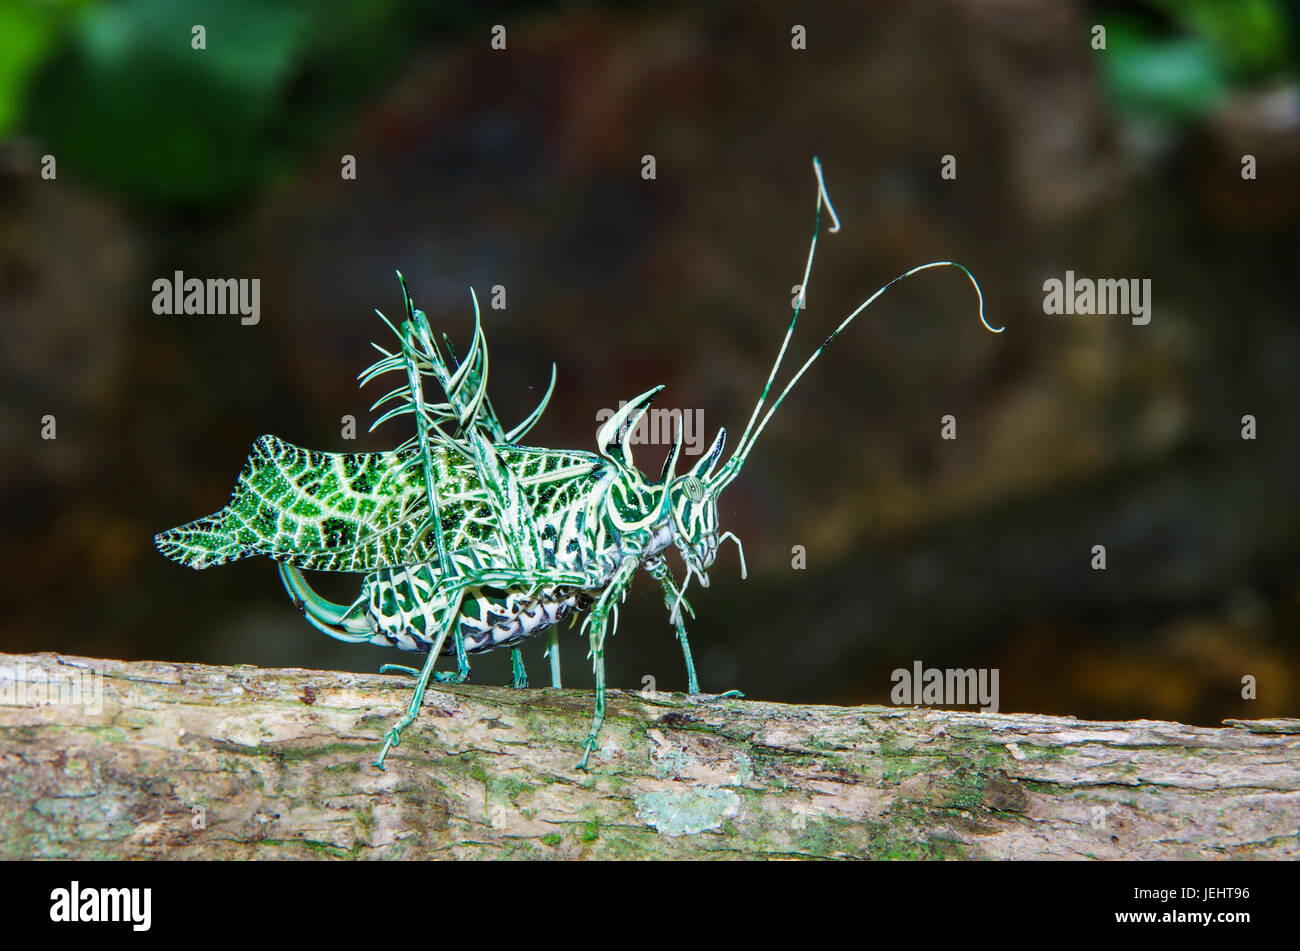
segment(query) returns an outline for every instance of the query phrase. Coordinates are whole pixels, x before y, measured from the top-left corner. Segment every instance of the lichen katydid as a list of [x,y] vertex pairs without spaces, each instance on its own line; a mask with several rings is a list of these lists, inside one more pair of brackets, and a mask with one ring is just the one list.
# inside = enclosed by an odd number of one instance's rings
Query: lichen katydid
[[[164,555],[199,569],[260,553],[276,560],[286,589],[312,626],[344,642],[380,644],[426,655],[421,668],[386,665],[380,671],[405,670],[417,684],[404,716],[388,731],[377,766],[417,715],[428,680],[461,682],[469,675],[469,654],[501,647],[511,648],[515,686],[527,685],[518,644],[533,634],[549,630],[552,685],[560,686],[557,622],[582,616],[595,675],[595,709],[578,767],[586,769],[605,716],[605,640],[617,625],[617,611],[637,570],[644,569],[658,582],[685,661],[690,693],[700,693],[682,614],[694,614],[684,595],[692,576],[705,586],[720,543],[740,539],[719,529],[718,498],[740,471],[773,413],[833,339],[893,283],[929,268],[955,266],[968,276],[979,298],[980,320],[988,330],[980,287],[966,267],[946,260],[920,265],[891,280],[842,320],[768,406],[769,394],[805,302],[823,205],[839,229],[818,162],[813,160],[818,185],[816,223],[798,299],[781,347],[739,442],[724,463],[725,428],[693,466],[678,475],[682,444],[680,428],[657,479],[649,478],[634,465],[629,439],[662,385],[634,397],[598,429],[596,453],[536,448],[519,443],[543,413],[555,387],[555,369],[543,400],[518,426],[506,431],[487,397],[488,354],[476,297],[474,337],[465,359],[458,362],[445,335],[441,347],[402,283],[406,320],[397,329],[380,313],[399,343],[359,376],[362,385],[388,372],[401,374],[401,383],[371,407],[391,405],[370,428],[401,415],[413,418],[415,434],[390,452],[332,453],[305,450],[268,435],[257,439],[228,504],[220,512],[159,534],[154,541]],[[334,604],[311,589],[301,569],[364,573],[361,594],[349,605]],[[679,585],[663,555],[676,547],[686,568]],[[442,655],[456,657],[456,672],[433,670]],[[440,403],[425,396],[430,383],[444,394]]]

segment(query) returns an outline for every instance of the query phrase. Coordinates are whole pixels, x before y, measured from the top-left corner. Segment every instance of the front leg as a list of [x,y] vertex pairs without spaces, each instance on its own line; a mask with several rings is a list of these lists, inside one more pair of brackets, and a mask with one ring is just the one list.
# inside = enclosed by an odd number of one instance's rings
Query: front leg
[[[653,577],[660,582],[663,589],[665,604],[669,612],[669,617],[675,628],[682,651],[688,678],[688,693],[697,695],[700,690],[681,610],[673,610],[681,595],[673,580],[665,559],[657,557],[647,563],[646,568]],[[681,608],[694,617],[693,609],[685,599],[681,598]]]
[[[688,694],[697,695],[701,692],[682,615],[683,611],[694,617],[694,613],[689,603],[680,595],[680,591],[675,584],[665,559],[657,557],[646,563],[646,570],[661,583],[664,594],[664,601],[681,647],[688,677]],[[720,695],[722,697],[744,697],[739,691],[732,690]],[[674,610],[680,601],[681,610]]]
[[635,556],[626,556],[619,568],[591,609],[584,624],[590,628],[590,648],[595,678],[595,705],[591,727],[583,746],[583,754],[577,768],[586,771],[590,753],[598,748],[597,737],[603,725],[605,710],[605,675],[603,649],[609,612],[616,610],[615,605],[622,597],[639,564]]

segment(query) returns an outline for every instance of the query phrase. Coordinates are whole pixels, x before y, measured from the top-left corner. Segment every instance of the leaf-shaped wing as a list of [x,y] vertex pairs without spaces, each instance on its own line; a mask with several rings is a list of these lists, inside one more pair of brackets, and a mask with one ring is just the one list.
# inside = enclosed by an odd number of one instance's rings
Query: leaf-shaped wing
[[[165,556],[197,569],[261,553],[300,568],[336,571],[365,571],[402,565],[429,564],[436,573],[454,572],[450,554],[470,549],[499,567],[533,567],[545,551],[536,529],[537,517],[554,508],[555,500],[578,496],[580,482],[600,466],[597,458],[585,453],[552,452],[511,445],[535,424],[554,390],[555,374],[539,405],[513,431],[505,432],[486,394],[489,357],[476,298],[474,339],[464,360],[458,360],[445,336],[446,358],[435,340],[426,315],[415,307],[402,282],[406,319],[398,330],[381,315],[399,341],[394,353],[375,345],[383,357],[359,376],[362,384],[392,371],[402,374],[403,382],[376,402],[372,410],[391,403],[370,429],[396,416],[412,415],[416,434],[391,451],[376,453],[331,453],[306,450],[269,435],[258,438],[239,477],[229,504],[217,513],[157,535],[154,542]],[[427,400],[425,391],[442,390],[443,402]]]
[[261,553],[308,569],[358,571],[419,560],[423,552],[416,536],[427,520],[428,509],[420,467],[405,465],[412,453],[327,453],[302,449],[271,435],[260,436],[240,474],[228,505],[217,513],[157,535],[154,543],[165,556],[198,569]]
[[[228,505],[214,514],[159,534],[154,540],[159,550],[168,557],[198,570],[260,553],[307,570],[358,571],[438,561],[422,467],[416,451],[341,454],[305,450],[271,435],[260,436],[240,474]],[[433,453],[433,475],[441,513],[442,542],[448,553],[473,549],[507,563],[513,542],[503,531],[500,515],[480,480],[478,467],[459,453],[440,448]],[[580,502],[600,461],[587,453],[506,447],[501,459],[521,486],[524,506],[531,511]]]

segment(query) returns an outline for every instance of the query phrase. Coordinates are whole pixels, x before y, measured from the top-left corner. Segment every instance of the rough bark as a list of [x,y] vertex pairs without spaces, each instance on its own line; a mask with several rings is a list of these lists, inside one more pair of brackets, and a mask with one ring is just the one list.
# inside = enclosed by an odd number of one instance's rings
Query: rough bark
[[[381,736],[410,696],[406,677],[0,653],[0,857],[337,858],[507,857],[684,858],[825,857],[880,858],[1293,858],[1300,854],[1300,720],[1231,721],[1222,729],[1155,721],[1090,722],[1060,717],[877,707],[837,708],[616,691],[590,775],[574,770],[590,714],[591,692],[468,685],[431,689],[418,719],[381,772],[372,765]],[[54,677],[79,677],[88,689],[78,704],[48,686]],[[97,679],[102,686],[102,711],[94,704]]]

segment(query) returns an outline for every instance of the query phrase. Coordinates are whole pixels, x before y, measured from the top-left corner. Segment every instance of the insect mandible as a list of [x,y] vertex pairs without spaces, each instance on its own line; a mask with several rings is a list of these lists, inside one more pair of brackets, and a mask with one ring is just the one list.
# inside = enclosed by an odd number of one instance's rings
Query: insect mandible
[[[596,453],[535,448],[519,442],[539,419],[555,390],[556,370],[540,403],[518,426],[506,431],[486,394],[489,363],[476,295],[474,334],[465,359],[458,361],[445,334],[440,347],[423,312],[415,308],[399,272],[407,320],[398,329],[377,311],[399,342],[393,352],[373,344],[382,357],[359,376],[360,384],[394,371],[402,381],[370,408],[391,405],[370,428],[399,416],[412,416],[415,434],[390,452],[332,453],[301,449],[269,435],[257,439],[225,509],[155,536],[160,553],[198,570],[260,553],[276,560],[284,586],[309,623],[330,636],[351,643],[367,642],[426,655],[420,668],[385,664],[379,671],[403,671],[416,681],[406,712],[386,734],[378,767],[416,717],[429,681],[462,682],[469,676],[469,654],[505,647],[511,648],[514,687],[527,686],[519,644],[532,635],[548,630],[552,686],[561,686],[557,622],[581,616],[595,675],[595,709],[578,768],[586,769],[605,717],[605,641],[617,626],[618,609],[637,570],[644,569],[657,581],[684,658],[690,693],[700,692],[683,617],[694,613],[684,594],[693,576],[704,588],[721,543],[736,542],[742,578],[747,575],[740,540],[731,531],[719,532],[718,499],[740,471],[774,412],[833,339],[893,283],[932,267],[957,267],[976,289],[981,324],[998,334],[985,320],[982,293],[971,271],[952,261],[935,261],[912,268],[881,287],[833,329],[768,406],[768,397],[804,305],[824,206],[840,230],[816,157],[817,211],[804,277],[789,326],[756,405],[732,455],[723,463],[726,429],[684,474],[677,474],[683,444],[680,425],[658,478],[650,479],[634,465],[629,439],[662,385],[634,397],[598,429]],[[301,570],[364,573],[360,595],[348,606],[331,602],[311,589]],[[664,554],[675,547],[686,568],[681,584],[674,579]],[[456,671],[434,671],[439,656],[455,656]],[[433,403],[426,393],[435,384],[444,400]]]

